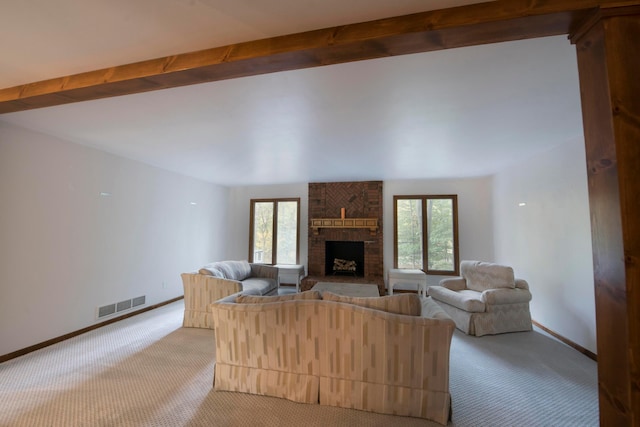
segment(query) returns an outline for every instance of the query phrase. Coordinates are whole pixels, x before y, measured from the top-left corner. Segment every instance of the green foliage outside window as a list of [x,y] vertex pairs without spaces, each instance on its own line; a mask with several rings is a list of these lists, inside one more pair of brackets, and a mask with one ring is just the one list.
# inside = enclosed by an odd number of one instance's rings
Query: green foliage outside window
[[409,199],[402,199],[397,201],[397,209],[396,213],[397,227],[397,245],[398,249],[397,258],[398,268],[415,269],[422,269],[423,265],[422,226],[422,211],[421,200]]
[[407,269],[421,269],[427,272],[448,274],[457,272],[457,214],[456,210],[457,196],[394,196],[395,214],[395,244],[396,268]]
[[451,199],[427,199],[427,215],[428,267],[429,270],[442,270],[446,271],[455,269],[454,258],[454,245],[453,203]]
[[272,199],[270,200],[251,200],[251,222],[252,238],[250,242],[250,261],[267,264],[297,264],[298,257],[299,213],[299,199]]
[[277,255],[276,264],[296,264],[297,254],[297,238],[298,226],[297,222],[298,214],[298,203],[292,201],[278,202],[277,243]]
[[273,232],[273,223],[274,211],[272,202],[262,202],[254,204],[254,230],[253,253],[254,261],[262,263],[271,264],[273,256],[272,250]]

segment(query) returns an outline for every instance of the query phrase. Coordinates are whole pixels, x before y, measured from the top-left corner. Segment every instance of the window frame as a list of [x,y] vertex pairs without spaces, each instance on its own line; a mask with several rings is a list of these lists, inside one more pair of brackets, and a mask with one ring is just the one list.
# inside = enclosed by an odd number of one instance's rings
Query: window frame
[[[446,195],[393,195],[393,202],[394,234],[394,268],[398,269],[398,220],[397,216],[398,200],[421,200],[422,214],[422,260],[423,266],[422,271],[429,275],[455,276],[459,276],[459,244],[458,221],[458,212],[457,195],[452,194]],[[428,270],[429,260],[427,220],[427,201],[431,199],[450,199],[452,202],[453,228],[453,254],[454,258],[453,262],[454,266],[454,270]]]
[[256,203],[273,203],[273,217],[272,256],[272,260],[271,264],[261,263],[267,265],[276,265],[278,257],[277,258],[278,222],[278,213],[277,204],[280,202],[297,202],[296,223],[296,257],[295,264],[299,264],[300,254],[300,198],[262,198],[258,199],[250,199],[250,218],[249,241],[249,249],[248,260],[253,264],[254,246],[255,208]]

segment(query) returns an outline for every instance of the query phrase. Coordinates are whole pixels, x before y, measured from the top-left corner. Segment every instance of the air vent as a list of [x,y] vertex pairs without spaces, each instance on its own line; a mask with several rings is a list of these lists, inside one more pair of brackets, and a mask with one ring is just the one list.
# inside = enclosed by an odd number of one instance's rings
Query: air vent
[[114,304],[110,304],[98,308],[98,318],[108,316],[115,313],[116,311],[116,305]]
[[141,296],[132,299],[132,306],[135,307],[140,305],[144,305],[146,301],[146,297],[145,296]]
[[97,319],[113,315],[113,314],[122,312],[130,310],[134,307],[140,306],[146,304],[146,296],[143,295],[135,298],[122,301],[115,303],[102,306],[97,308]]
[[117,312],[119,312],[127,310],[131,308],[132,304],[130,299],[128,300],[122,301],[117,303]]

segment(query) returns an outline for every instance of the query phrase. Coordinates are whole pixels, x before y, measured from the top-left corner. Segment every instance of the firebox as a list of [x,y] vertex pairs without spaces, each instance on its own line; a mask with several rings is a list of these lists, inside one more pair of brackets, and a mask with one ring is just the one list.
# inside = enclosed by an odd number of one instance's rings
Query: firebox
[[325,241],[325,275],[342,275],[360,277],[364,277],[365,271],[364,241]]

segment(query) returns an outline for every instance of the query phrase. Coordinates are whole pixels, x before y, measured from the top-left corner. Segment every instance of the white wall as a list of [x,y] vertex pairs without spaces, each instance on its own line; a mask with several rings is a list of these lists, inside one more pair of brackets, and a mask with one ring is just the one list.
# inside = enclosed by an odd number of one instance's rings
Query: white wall
[[[496,244],[496,260],[514,267],[515,273],[529,282],[533,296],[531,304],[532,317],[539,323],[591,351],[596,353],[595,304],[589,207],[584,143],[583,139],[577,139],[555,149],[511,166],[494,177],[494,224]],[[519,202],[525,202],[527,206],[519,207]]]
[[[30,131],[0,123],[0,341],[0,356],[96,324],[96,307],[144,295],[148,306],[182,295],[181,272],[189,271],[210,260],[223,257],[226,238],[226,208],[229,190],[224,188]],[[111,197],[100,197],[101,192],[111,193]]]
[[229,208],[229,230],[231,238],[228,243],[226,255],[226,259],[246,260],[249,256],[250,199],[284,198],[300,198],[300,264],[307,265],[308,242],[308,183],[295,184],[235,187],[230,189]]
[[[383,185],[384,211],[384,259],[385,283],[388,270],[393,268],[394,250],[393,231],[393,195],[440,195],[457,194],[458,200],[459,253],[461,259],[492,261],[494,257],[494,247],[492,213],[492,180],[489,176],[480,178],[425,180],[385,181]],[[427,276],[428,285],[437,285],[444,276]]]

